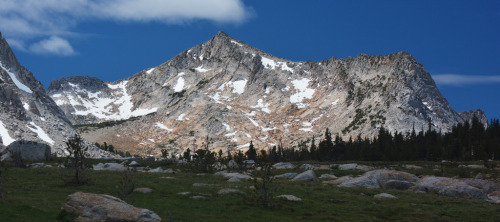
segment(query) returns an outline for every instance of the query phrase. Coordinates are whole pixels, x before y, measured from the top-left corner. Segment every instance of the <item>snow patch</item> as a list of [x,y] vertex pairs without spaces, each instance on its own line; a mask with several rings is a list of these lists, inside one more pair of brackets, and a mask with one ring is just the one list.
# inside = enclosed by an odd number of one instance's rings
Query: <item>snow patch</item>
[[[74,89],[76,96],[70,94],[66,95],[66,101],[63,97],[56,94],[58,98],[55,101],[57,105],[69,104],[75,107],[74,115],[82,115],[84,116],[90,114],[102,119],[111,120],[127,119],[133,117],[145,115],[156,112],[157,108],[147,109],[137,109],[132,112],[133,104],[131,100],[132,98],[127,92],[126,88],[127,80],[114,85],[108,84],[108,88],[115,90],[113,93],[112,98],[106,98],[101,96],[101,92],[92,93],[82,89],[76,84],[69,83]],[[111,110],[114,108],[118,109],[118,112]],[[82,111],[79,107],[84,107]],[[80,96],[81,94],[85,95]]]
[[423,102],[423,106],[424,104],[428,109],[432,111],[432,106],[427,103],[428,102]]
[[7,146],[11,144],[11,143],[15,141],[9,134],[7,129],[5,127],[2,121],[0,121],[0,136],[3,142],[3,145]]
[[25,103],[23,103],[23,106],[26,111],[29,111],[30,107],[29,104]]
[[241,149],[247,147],[251,146],[250,145],[250,143],[247,143],[239,146],[237,146],[237,149]]
[[147,74],[151,74],[155,69],[156,68],[152,68],[146,71]]
[[17,76],[9,70],[5,68],[1,62],[0,63],[0,67],[5,70],[12,80],[17,87],[22,90],[28,93],[32,93],[32,90],[27,86],[17,79]]
[[269,114],[271,112],[268,107],[271,104],[267,103],[264,103],[262,99],[259,99],[256,106],[251,106],[251,108],[253,108],[262,109],[260,110]]
[[153,139],[148,139],[150,142],[155,143],[155,140]]
[[246,116],[251,122],[255,127],[259,127],[258,123],[252,119],[248,116]]
[[229,125],[225,123],[221,123],[225,126],[226,130],[226,131],[230,131],[231,129]]
[[336,106],[338,104],[339,100],[340,99],[336,99],[334,102],[333,101],[331,105]]
[[269,131],[277,129],[276,127],[270,128],[264,128],[263,126],[262,130],[265,131]]
[[50,145],[54,145],[54,141],[48,136],[44,130],[33,122],[30,122],[31,128],[28,124],[28,128],[32,131],[36,133],[37,133],[38,137],[44,141],[50,144]]
[[211,69],[206,69],[201,67],[203,66],[198,66],[200,67],[195,68],[195,70],[202,73],[205,72],[209,71]]
[[169,128],[163,124],[159,122],[158,122],[154,125],[160,128],[169,131],[167,132],[171,132],[174,130]]
[[263,64],[265,68],[274,69],[277,67],[281,68],[283,70],[288,71],[292,73],[294,72],[292,68],[288,66],[285,62],[277,62],[271,59],[265,57],[261,57],[261,63]]
[[181,92],[184,88],[185,82],[183,77],[179,77],[175,86],[174,87],[174,91],[177,92]]
[[307,132],[312,132],[312,128],[300,128],[299,130]]
[[231,43],[235,44],[241,47],[242,46],[244,46],[242,44],[234,40],[231,40]]
[[292,83],[294,87],[298,92],[297,93],[290,96],[290,102],[292,103],[296,103],[298,108],[303,108],[307,106],[308,105],[301,102],[305,99],[311,99],[314,93],[315,93],[315,89],[308,88],[308,87],[310,80],[306,78],[302,78],[304,79],[297,80],[293,80]]
[[[179,115],[180,116],[176,119],[179,121],[183,121],[186,119],[184,118],[186,114],[182,113],[183,114]],[[186,120],[189,120],[187,117]]]

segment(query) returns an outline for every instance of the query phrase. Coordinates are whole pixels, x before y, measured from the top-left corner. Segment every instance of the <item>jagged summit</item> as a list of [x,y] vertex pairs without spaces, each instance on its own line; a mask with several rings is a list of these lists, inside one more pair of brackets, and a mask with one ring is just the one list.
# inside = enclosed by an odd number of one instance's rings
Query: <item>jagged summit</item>
[[62,78],[59,80],[56,79],[51,82],[47,90],[48,91],[52,92],[60,90],[64,90],[65,87],[69,87],[71,90],[72,85],[79,85],[88,90],[90,90],[90,92],[97,92],[102,90],[108,86],[101,80],[95,77],[83,76],[69,76],[71,77]]
[[430,118],[435,129],[447,132],[454,124],[464,121],[449,105],[437,88],[429,73],[409,53],[403,52],[382,56],[361,55],[345,59],[332,58],[318,62],[294,62],[274,56],[228,36],[223,32],[218,32],[212,39],[186,50],[163,64],[140,72],[126,79],[106,84],[102,91],[95,91],[80,83],[67,84],[69,88],[50,88],[49,93],[75,125],[136,117],[142,117],[111,127],[85,133],[84,137],[94,142],[107,142],[130,152],[145,155],[149,153],[159,154],[160,147],[166,147],[171,153],[178,154],[185,149],[201,144],[206,136],[212,137],[212,147],[216,149],[246,149],[251,141],[259,148],[265,148],[281,143],[287,146],[295,146],[299,141],[309,139],[313,136],[321,137],[326,128],[345,138],[358,136],[369,137],[376,135],[382,126],[393,132],[409,132],[414,125],[416,129],[426,128]]

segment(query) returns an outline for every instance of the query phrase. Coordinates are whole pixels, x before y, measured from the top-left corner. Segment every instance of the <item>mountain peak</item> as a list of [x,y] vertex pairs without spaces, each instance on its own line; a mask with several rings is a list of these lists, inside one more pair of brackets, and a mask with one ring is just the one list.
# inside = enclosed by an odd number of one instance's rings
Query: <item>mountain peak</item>
[[216,35],[213,37],[230,37],[223,31],[218,31]]

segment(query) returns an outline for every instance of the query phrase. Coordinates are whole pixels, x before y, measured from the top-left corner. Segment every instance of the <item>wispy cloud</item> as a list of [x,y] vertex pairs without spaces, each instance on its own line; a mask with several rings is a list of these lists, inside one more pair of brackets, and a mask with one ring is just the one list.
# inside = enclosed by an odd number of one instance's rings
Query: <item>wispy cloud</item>
[[74,49],[73,48],[69,43],[67,40],[61,38],[56,36],[53,36],[48,39],[45,39],[30,46],[30,51],[40,54],[51,54],[67,56],[74,55],[75,53]]
[[[59,40],[65,40],[72,49],[71,45],[66,39],[79,35],[72,30],[81,22],[100,20],[107,20],[131,22],[159,22],[167,24],[185,24],[197,20],[204,20],[222,23],[240,24],[252,17],[253,11],[240,0],[109,0],[103,1],[95,0],[0,0],[0,30],[4,36],[15,42],[12,46],[22,50],[42,50],[41,44],[47,44],[47,38],[52,39],[52,36],[58,36]],[[69,51],[61,50],[50,51],[55,48],[46,48],[48,53],[63,55],[70,55]],[[32,41],[41,41],[36,43]],[[66,52],[62,54],[58,52]]]
[[469,75],[447,74],[438,74],[436,75],[432,75],[433,78],[437,84],[442,85],[455,85],[457,86],[462,85],[483,84],[500,83],[500,76]]

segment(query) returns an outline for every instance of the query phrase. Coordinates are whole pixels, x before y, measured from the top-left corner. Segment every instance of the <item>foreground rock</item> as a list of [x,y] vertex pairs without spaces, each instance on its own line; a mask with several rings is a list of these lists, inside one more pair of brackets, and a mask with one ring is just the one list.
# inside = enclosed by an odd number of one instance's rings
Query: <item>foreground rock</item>
[[298,175],[297,173],[285,173],[283,174],[274,176],[274,178],[281,179],[292,179]]
[[297,202],[302,202],[302,199],[297,197],[293,195],[278,195],[280,196],[276,196],[276,198],[283,199],[288,201]]
[[323,174],[318,178],[321,179],[338,179],[336,178],[338,177],[333,174]]
[[161,218],[153,212],[149,210],[134,207],[115,197],[107,195],[77,192],[68,196],[66,202],[62,207],[64,211],[78,215],[75,221],[83,222],[100,221],[125,221],[154,222],[161,221]]
[[344,180],[338,185],[341,187],[354,187],[377,188],[403,189],[407,189],[412,186],[419,179],[415,175],[404,172],[399,171],[389,170],[381,169],[383,170],[376,170],[367,172],[361,176],[352,179],[346,178],[341,178]]
[[[418,181],[411,189],[415,191],[431,192],[435,192],[441,195],[456,197],[468,198],[483,199],[487,199],[487,194],[489,190],[482,190],[479,185],[481,181],[475,181],[477,187],[472,186],[463,181],[464,180],[443,177],[427,176]],[[470,181],[468,182],[471,184],[474,184]],[[474,180],[476,179],[469,179]]]
[[302,164],[299,168],[299,169],[304,170],[312,170],[316,169],[316,167],[310,164]]
[[220,190],[219,189],[218,194],[245,194],[241,191],[236,189],[229,188],[225,188]]
[[222,176],[222,177],[230,179],[231,178],[236,178],[241,180],[248,179],[252,179],[252,177],[248,175],[240,173],[230,173],[223,171],[219,171],[221,172],[217,172],[213,175],[218,176]]
[[313,170],[308,170],[306,171],[301,173],[294,177],[291,181],[318,181],[318,179]]
[[115,163],[100,163],[96,165],[93,165],[93,169],[95,170],[99,170],[116,171],[123,171],[127,170],[127,167],[121,164]]
[[373,198],[380,199],[396,199],[396,197],[390,194],[385,193],[381,193],[373,196],[375,197]]
[[487,195],[488,199],[488,201],[492,202],[493,203],[500,203],[500,191],[494,191]]
[[356,163],[353,163],[349,164],[343,164],[337,165],[339,170],[352,170],[356,169],[357,165]]
[[275,169],[294,169],[295,167],[296,166],[291,163],[287,162],[279,162],[281,163],[277,163],[272,166]]

